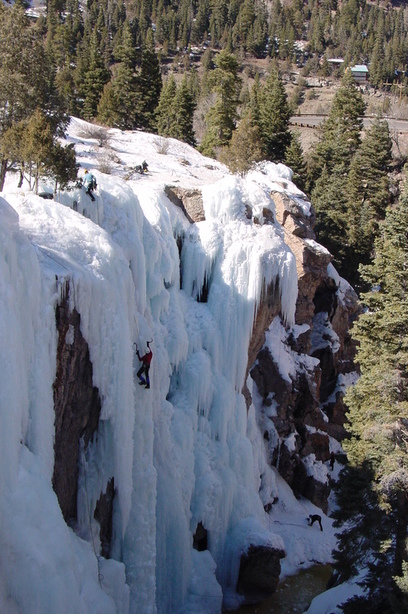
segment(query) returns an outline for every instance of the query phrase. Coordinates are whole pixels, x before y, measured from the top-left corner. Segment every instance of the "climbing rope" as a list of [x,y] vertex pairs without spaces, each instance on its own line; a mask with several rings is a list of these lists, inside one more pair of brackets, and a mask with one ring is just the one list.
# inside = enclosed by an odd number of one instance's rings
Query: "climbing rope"
[[308,528],[308,524],[307,526],[299,524],[290,523],[277,520],[269,520],[270,523],[274,523],[279,524],[285,526],[293,526],[306,529]]
[[69,272],[70,270],[61,262],[56,259],[48,253],[45,249],[31,241],[30,242],[34,248],[37,248],[42,252],[49,258],[55,262],[55,263],[64,268]]

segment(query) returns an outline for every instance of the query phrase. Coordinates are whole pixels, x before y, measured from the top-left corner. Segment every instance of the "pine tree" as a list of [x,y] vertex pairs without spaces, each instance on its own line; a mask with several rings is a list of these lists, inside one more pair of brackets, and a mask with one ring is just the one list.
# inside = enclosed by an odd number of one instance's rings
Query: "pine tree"
[[140,96],[139,107],[138,127],[152,131],[156,131],[155,120],[155,112],[159,102],[162,85],[162,80],[160,71],[160,67],[157,55],[154,50],[154,42],[153,31],[149,30],[146,40],[146,46],[142,54],[141,69],[137,79],[139,96]]
[[69,115],[79,115],[79,110],[75,85],[75,72],[70,65],[67,65],[57,72],[55,79],[55,84],[58,91],[58,94],[66,110]]
[[[395,582],[395,576],[403,577],[404,565],[408,560],[407,541],[408,517],[408,470],[406,461],[408,452],[408,339],[406,334],[408,322],[408,196],[406,190],[397,205],[388,209],[380,234],[375,243],[375,257],[372,264],[362,268],[362,275],[372,290],[361,297],[366,309],[354,326],[353,336],[359,343],[357,358],[361,371],[361,376],[355,385],[349,389],[345,398],[349,410],[347,429],[351,437],[343,443],[351,466],[357,468],[368,467],[371,475],[364,489],[370,488],[378,498],[377,515],[365,526],[371,537],[365,543],[369,572],[363,583],[368,591],[367,595],[351,602],[344,611],[353,612],[366,601],[369,611],[404,612],[402,605],[406,599]],[[365,509],[359,508],[349,519],[358,521]]]
[[177,89],[176,83],[173,75],[172,74],[164,84],[161,93],[158,106],[156,110],[157,131],[159,135],[169,137],[174,136],[175,126],[177,122],[177,116],[175,104],[174,105]]
[[[2,42],[1,48],[0,75],[0,143],[5,132],[16,124],[31,116],[36,109],[42,109],[49,118],[52,124],[52,130],[62,130],[67,120],[55,88],[55,71],[45,52],[40,29],[32,25],[22,8],[16,5],[12,7],[6,7],[2,4],[0,8],[0,38]],[[2,190],[6,173],[11,167],[8,158],[4,154],[0,156],[0,190]]]
[[193,20],[193,13],[192,6],[190,0],[181,0],[179,9],[180,21],[180,27],[179,38],[181,45],[185,48],[189,46]]
[[203,40],[205,35],[209,29],[209,24],[210,4],[209,0],[201,0],[198,4],[197,11],[192,27],[192,32],[191,39],[192,43],[197,44]]
[[18,187],[21,187],[24,179],[24,165],[22,161],[21,147],[24,137],[24,133],[26,129],[27,119],[25,119],[13,124],[3,132],[0,142],[0,155],[3,160],[7,161],[8,165],[8,168],[18,168],[20,175]]
[[70,181],[76,180],[78,167],[76,163],[75,152],[72,146],[62,146],[57,140],[51,124],[43,112],[38,109],[30,117],[12,125],[4,134],[0,147],[0,153],[10,159],[20,171],[20,181],[19,186],[21,186],[25,175],[31,188],[38,192],[39,177],[43,176],[51,177],[64,188]]
[[289,128],[289,122],[291,113],[282,79],[277,70],[273,70],[269,76],[265,84],[260,90],[260,95],[258,100],[259,108],[259,129],[261,137],[265,150],[267,159],[276,162],[282,162],[285,157],[285,152],[291,141],[291,134]]
[[266,56],[267,43],[268,39],[267,34],[268,29],[267,28],[268,18],[264,4],[257,7],[257,14],[252,28],[250,32],[248,43],[249,50],[258,58],[262,58]]
[[348,462],[340,474],[340,480],[332,485],[336,496],[336,508],[333,512],[334,526],[343,528],[337,535],[337,545],[333,555],[335,571],[339,576],[339,581],[344,582],[357,575],[367,564],[371,553],[379,549],[382,541],[386,538],[388,527],[382,523],[383,512],[380,507],[378,494],[373,487],[374,471],[367,461],[357,465]]
[[316,211],[316,233],[319,241],[330,250],[341,275],[348,275],[351,270],[356,271],[358,267],[355,254],[350,246],[350,229],[352,222],[350,215],[348,194],[349,190],[348,176],[352,159],[361,143],[362,117],[365,107],[361,93],[357,89],[351,74],[347,72],[335,97],[329,117],[323,126],[321,138],[312,154],[307,187]]
[[140,8],[138,18],[139,23],[140,31],[142,35],[142,43],[148,43],[148,37],[150,37],[152,31],[151,28],[152,27],[151,16],[152,3],[148,0],[141,0],[140,4]]
[[369,264],[372,255],[374,240],[378,233],[379,222],[384,219],[386,210],[390,200],[388,172],[391,161],[392,142],[390,137],[388,123],[377,119],[367,133],[359,149],[352,160],[348,177],[348,232],[350,249],[352,253],[348,259],[346,277],[355,286],[361,284],[357,270],[359,264]]
[[374,48],[372,54],[372,60],[370,66],[370,81],[376,86],[381,88],[384,80],[385,82],[387,72],[385,62],[385,54],[384,27],[383,20],[381,18],[378,24],[375,40]]
[[356,86],[350,71],[346,71],[339,89],[335,95],[328,119],[323,125],[319,142],[312,153],[309,191],[313,190],[314,184],[325,168],[330,172],[339,164],[344,166],[344,171],[348,172],[351,161],[361,142],[361,134],[363,126],[362,118],[365,111],[365,104],[361,93]]
[[228,145],[221,150],[219,157],[220,161],[227,165],[232,172],[243,175],[251,169],[256,163],[264,158],[264,153],[260,139],[258,127],[253,123],[250,110],[249,110],[239,123],[237,128],[233,133],[232,137]]
[[307,173],[307,167],[300,139],[300,136],[298,132],[293,132],[291,138],[291,142],[285,153],[285,164],[291,168],[293,172],[293,176],[292,180],[300,190],[304,191],[306,185]]
[[97,111],[97,117],[98,123],[112,127],[120,127],[121,123],[121,118],[118,110],[119,108],[119,102],[116,97],[115,89],[111,80],[105,86],[98,104]]
[[210,29],[212,45],[216,47],[220,44],[227,23],[228,17],[228,4],[226,0],[213,0],[212,5],[212,13],[210,19],[209,29]]
[[325,167],[317,182],[313,191],[312,202],[316,212],[316,222],[315,229],[319,242],[327,248],[333,255],[335,264],[341,274],[346,257],[346,245],[344,239],[347,235],[347,174],[344,165],[338,164],[335,168],[330,171]]
[[207,128],[200,146],[200,151],[206,155],[214,157],[217,148],[221,147],[228,143],[234,130],[237,117],[237,110],[239,91],[241,81],[238,75],[238,63],[235,57],[224,49],[215,59],[216,68],[210,74],[210,78],[211,89],[216,95],[216,100],[214,104],[208,112],[205,119]]
[[108,71],[105,66],[104,60],[99,47],[98,35],[96,30],[92,33],[87,53],[89,56],[89,61],[84,74],[81,75],[82,81],[81,90],[84,98],[82,114],[85,119],[90,120],[96,116],[97,111],[97,107],[105,85],[109,80],[110,76]]
[[241,47],[245,52],[252,42],[252,30],[255,19],[254,3],[250,0],[244,0],[239,9],[239,11],[235,25],[233,29],[233,36],[234,48],[238,48]]
[[70,183],[75,181],[77,177],[79,165],[76,161],[76,157],[73,143],[63,147],[58,141],[54,141],[48,160],[48,167],[46,171],[47,176],[51,177],[55,182],[55,187],[54,191],[56,192],[58,187],[64,189],[68,187]]
[[251,89],[250,95],[250,99],[249,104],[253,123],[259,127],[260,121],[260,87],[261,89],[259,73],[256,73],[253,85]]
[[[135,45],[128,20],[123,27],[121,40],[115,50],[115,57],[121,61],[117,64],[112,84],[112,91],[107,88],[104,92],[104,100],[101,100],[101,105],[98,109],[98,114],[102,113],[106,116],[110,111],[110,120],[107,124],[124,129],[133,129],[140,125],[140,88],[137,76],[135,71],[136,67],[136,56]],[[116,109],[112,109],[112,104],[116,104]]]
[[174,106],[177,112],[177,123],[176,138],[185,142],[195,147],[196,142],[193,125],[194,112],[196,107],[195,99],[186,76],[184,76],[180,85],[177,89],[176,95],[174,101]]

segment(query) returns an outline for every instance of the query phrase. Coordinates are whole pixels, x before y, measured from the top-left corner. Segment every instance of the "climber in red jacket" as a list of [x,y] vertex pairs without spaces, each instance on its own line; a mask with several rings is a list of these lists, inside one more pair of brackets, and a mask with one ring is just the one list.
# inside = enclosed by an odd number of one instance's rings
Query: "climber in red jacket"
[[[138,371],[137,376],[140,380],[139,385],[145,385],[145,388],[148,389],[150,388],[150,383],[149,374],[150,366],[153,354],[150,348],[150,344],[152,341],[147,342],[148,352],[141,357],[136,346],[136,353],[138,358],[142,363],[142,365]],[[143,374],[146,374],[144,379]]]

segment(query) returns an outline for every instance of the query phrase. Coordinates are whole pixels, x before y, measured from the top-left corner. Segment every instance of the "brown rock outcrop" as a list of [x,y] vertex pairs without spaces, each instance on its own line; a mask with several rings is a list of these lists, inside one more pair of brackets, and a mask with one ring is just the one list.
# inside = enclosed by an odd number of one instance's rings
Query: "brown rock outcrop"
[[280,559],[284,557],[285,553],[283,550],[262,546],[251,545],[245,553],[241,557],[239,573],[236,589],[238,593],[244,595],[246,603],[256,603],[266,598],[275,592],[278,584],[281,570]]
[[264,344],[265,340],[265,334],[274,318],[279,314],[280,309],[279,288],[278,283],[273,283],[263,290],[258,310],[256,316],[253,331],[249,345],[248,356],[248,365],[252,365],[255,361],[258,353]]
[[69,286],[67,282],[65,296],[56,309],[56,323],[58,334],[56,378],[53,385],[55,416],[55,441],[54,446],[55,456],[52,482],[65,520],[77,519],[77,491],[78,485],[80,441],[83,436],[86,447],[98,427],[101,405],[98,389],[92,383],[92,364],[90,360],[88,344],[80,332],[80,315],[76,310],[70,311],[68,298]]
[[356,294],[347,283],[329,275],[328,268],[332,258],[329,252],[314,241],[314,210],[278,191],[271,194],[275,204],[276,219],[283,227],[286,242],[295,256],[298,276],[298,293],[295,320],[303,328],[295,335],[287,330],[285,345],[297,367],[289,379],[281,374],[277,363],[267,347],[263,347],[256,353],[267,328],[280,310],[273,301],[279,301],[275,294],[268,307],[268,317],[257,317],[250,347],[248,364],[251,376],[255,382],[263,400],[263,406],[258,418],[269,452],[269,461],[275,466],[297,495],[306,497],[326,511],[330,488],[329,481],[322,478],[324,471],[311,471],[310,466],[328,462],[330,456],[329,435],[341,441],[344,435],[345,408],[343,402],[343,392],[338,385],[339,375],[354,371],[353,361],[355,349],[348,330],[358,311]]
[[275,205],[276,219],[289,234],[303,238],[309,238],[314,239],[315,237],[313,230],[315,220],[314,211],[308,218],[304,213],[300,204],[292,199],[286,194],[278,191],[270,193]]
[[181,208],[189,222],[192,223],[206,220],[204,211],[202,194],[200,190],[187,189],[175,186],[165,186],[164,190],[167,196],[172,203]]

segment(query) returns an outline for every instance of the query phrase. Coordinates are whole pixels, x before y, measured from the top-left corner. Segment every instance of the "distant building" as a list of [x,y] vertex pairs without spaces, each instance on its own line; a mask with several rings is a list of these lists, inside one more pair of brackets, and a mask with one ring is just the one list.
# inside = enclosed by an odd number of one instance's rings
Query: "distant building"
[[356,82],[360,84],[364,84],[368,82],[368,69],[366,65],[356,65],[352,67],[351,68],[351,72],[353,77]]
[[330,64],[338,66],[342,65],[344,63],[344,59],[340,58],[328,58],[327,61]]

